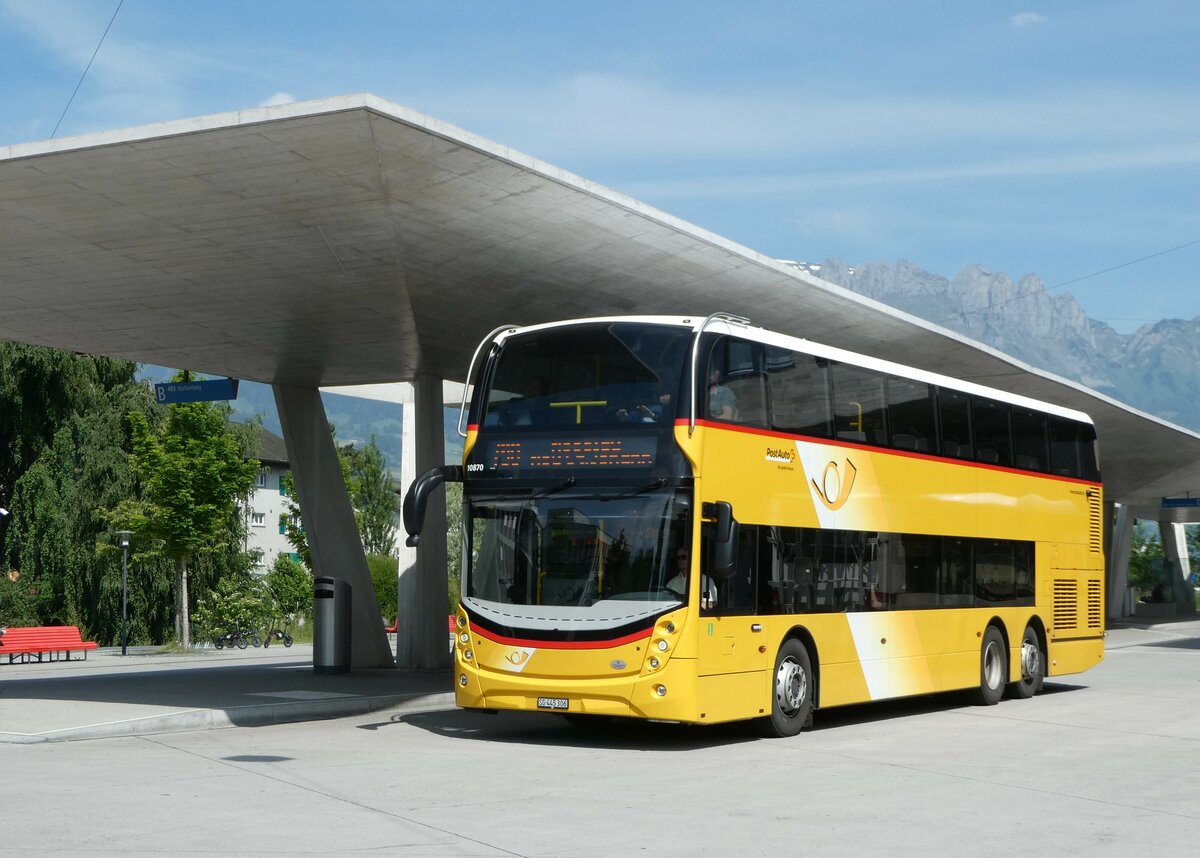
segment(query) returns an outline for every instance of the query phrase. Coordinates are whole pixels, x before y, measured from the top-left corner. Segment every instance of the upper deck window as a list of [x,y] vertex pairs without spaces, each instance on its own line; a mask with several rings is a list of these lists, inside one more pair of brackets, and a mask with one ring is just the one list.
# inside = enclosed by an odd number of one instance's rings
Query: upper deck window
[[583,324],[542,330],[511,337],[504,342],[495,364],[486,398],[482,423],[487,428],[552,428],[628,424],[672,424],[677,414],[681,374],[691,337],[689,329],[662,325],[617,322]]

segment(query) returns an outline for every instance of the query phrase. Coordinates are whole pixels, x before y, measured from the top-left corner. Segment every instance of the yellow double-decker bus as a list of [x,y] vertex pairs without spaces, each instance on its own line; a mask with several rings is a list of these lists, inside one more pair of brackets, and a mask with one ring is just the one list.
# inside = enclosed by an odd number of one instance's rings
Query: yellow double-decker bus
[[770,735],[795,735],[818,708],[970,688],[984,705],[1037,693],[1045,677],[1084,671],[1103,659],[1101,488],[1093,424],[1080,412],[752,327],[745,319],[719,313],[708,318],[642,317],[590,319],[494,331],[472,360],[463,465],[436,469],[416,480],[405,501],[405,523],[415,545],[428,493],[446,479],[464,482],[463,566],[455,648],[456,702],[466,708],[546,711],[584,722],[599,715],[706,724],[758,718]]

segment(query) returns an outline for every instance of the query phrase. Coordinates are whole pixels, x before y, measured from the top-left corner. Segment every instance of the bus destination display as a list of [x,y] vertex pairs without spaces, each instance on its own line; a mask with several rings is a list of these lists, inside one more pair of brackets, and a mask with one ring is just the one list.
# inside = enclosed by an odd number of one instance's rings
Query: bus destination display
[[486,467],[509,471],[523,469],[554,469],[592,467],[647,467],[653,465],[657,439],[653,437],[594,437],[567,439],[508,439],[491,441],[488,450]]

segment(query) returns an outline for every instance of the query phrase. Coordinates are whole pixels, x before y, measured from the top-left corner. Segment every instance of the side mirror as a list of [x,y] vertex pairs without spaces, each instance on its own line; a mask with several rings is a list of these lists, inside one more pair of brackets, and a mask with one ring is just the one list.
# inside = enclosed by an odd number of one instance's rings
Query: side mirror
[[460,466],[443,466],[430,469],[418,477],[410,486],[404,498],[402,513],[405,530],[409,535],[406,541],[407,547],[418,547],[420,539],[420,533],[423,526],[429,495],[445,482],[462,482],[464,469]]
[[705,505],[704,513],[706,517],[714,517],[716,521],[713,550],[712,563],[709,573],[714,577],[724,579],[732,578],[737,568],[737,555],[740,538],[740,525],[734,517],[731,504],[722,500],[711,505],[711,516],[709,506]]

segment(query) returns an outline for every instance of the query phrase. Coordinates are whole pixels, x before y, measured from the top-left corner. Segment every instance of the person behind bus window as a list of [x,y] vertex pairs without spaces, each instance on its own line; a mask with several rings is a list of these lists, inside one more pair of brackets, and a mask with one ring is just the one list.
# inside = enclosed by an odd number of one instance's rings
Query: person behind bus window
[[734,419],[736,406],[736,399],[733,393],[726,387],[719,384],[720,374],[719,370],[713,369],[710,375],[708,394],[709,417],[728,421]]
[[[689,560],[689,552],[687,548],[681,546],[677,552],[677,574],[666,583],[666,588],[678,594],[682,597],[686,597],[688,590]],[[715,585],[709,576],[702,575],[701,609],[710,609],[716,606],[717,597]]]
[[615,413],[620,420],[631,422],[652,423],[662,422],[671,416],[671,394],[665,386],[659,385],[655,392],[653,401],[628,409],[622,408]]

